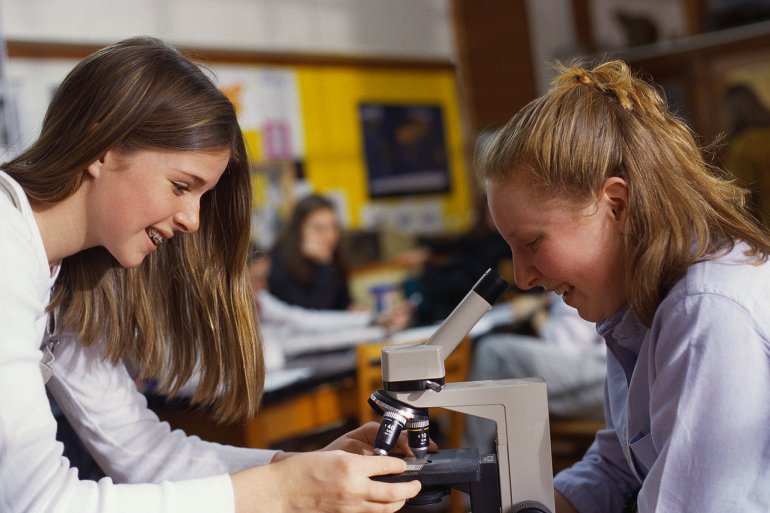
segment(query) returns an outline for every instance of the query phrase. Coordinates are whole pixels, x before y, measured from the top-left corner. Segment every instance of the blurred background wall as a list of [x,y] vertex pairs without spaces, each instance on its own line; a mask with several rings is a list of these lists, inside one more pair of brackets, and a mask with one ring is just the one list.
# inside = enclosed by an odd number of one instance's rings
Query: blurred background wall
[[[345,227],[351,231],[389,233],[389,240],[420,235],[463,231],[476,221],[481,197],[472,175],[472,152],[478,134],[506,122],[516,111],[548,87],[554,60],[624,58],[638,71],[659,83],[679,113],[707,140],[729,131],[730,118],[721,100],[728,85],[746,81],[768,100],[770,29],[768,0],[297,0],[70,0],[64,3],[39,0],[0,0],[0,27],[9,55],[5,76],[9,98],[3,109],[13,111],[21,137],[2,142],[9,154],[35,137],[52,90],[77,60],[104,45],[134,35],[155,35],[194,53],[206,62],[239,111],[254,165],[255,209],[254,236],[267,241],[296,196],[311,190],[329,195],[338,205]],[[439,120],[431,133],[440,133],[444,161],[437,164],[438,182],[417,173],[415,190],[385,195],[373,194],[371,150],[366,148],[363,104],[391,113],[410,106]],[[391,144],[404,146],[419,139],[420,130],[402,128],[385,134]]]

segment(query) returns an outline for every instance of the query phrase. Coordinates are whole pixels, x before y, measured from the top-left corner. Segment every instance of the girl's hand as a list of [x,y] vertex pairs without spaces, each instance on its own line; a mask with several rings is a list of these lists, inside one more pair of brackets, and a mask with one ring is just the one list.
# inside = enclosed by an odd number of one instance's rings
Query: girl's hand
[[386,483],[373,480],[369,477],[403,472],[407,466],[403,460],[391,457],[358,455],[336,450],[291,455],[277,462],[231,474],[237,513],[255,513],[259,512],[284,513],[302,512],[313,513],[385,513],[394,512],[402,508],[408,498],[414,497],[420,491],[420,483],[416,481],[401,483]]
[[533,294],[522,294],[512,299],[510,303],[513,315],[514,321],[524,321],[529,320],[538,312],[547,309],[550,302],[550,298],[549,294],[541,293]]
[[380,326],[384,328],[389,332],[393,332],[400,331],[408,327],[411,322],[415,307],[413,303],[407,301],[403,301],[394,305],[393,307],[379,315],[375,321]]

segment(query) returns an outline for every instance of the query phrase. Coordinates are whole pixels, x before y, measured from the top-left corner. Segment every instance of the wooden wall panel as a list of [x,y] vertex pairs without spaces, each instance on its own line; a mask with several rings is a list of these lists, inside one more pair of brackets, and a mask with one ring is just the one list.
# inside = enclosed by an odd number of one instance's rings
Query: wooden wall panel
[[470,134],[475,134],[487,127],[503,124],[522,107],[536,96],[536,86],[532,61],[526,7],[526,2],[506,0],[452,0],[453,12],[457,42],[458,65]]

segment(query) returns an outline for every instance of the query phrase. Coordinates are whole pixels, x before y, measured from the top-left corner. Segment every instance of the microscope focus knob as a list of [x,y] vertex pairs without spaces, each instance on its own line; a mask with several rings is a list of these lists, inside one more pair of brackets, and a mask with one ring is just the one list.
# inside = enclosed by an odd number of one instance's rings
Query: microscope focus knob
[[552,513],[550,509],[542,503],[532,500],[528,500],[530,501],[525,501],[515,504],[510,511],[513,513]]

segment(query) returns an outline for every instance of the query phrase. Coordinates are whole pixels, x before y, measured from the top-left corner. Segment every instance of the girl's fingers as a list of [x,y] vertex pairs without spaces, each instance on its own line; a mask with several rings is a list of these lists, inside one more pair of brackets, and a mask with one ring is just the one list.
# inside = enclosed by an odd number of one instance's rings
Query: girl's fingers
[[419,481],[413,481],[398,483],[387,483],[372,480],[368,491],[368,495],[367,499],[372,502],[388,503],[404,501],[417,495],[421,489],[421,485]]
[[402,459],[389,456],[365,456],[365,461],[364,465],[366,476],[370,477],[379,475],[383,475],[401,473],[406,470],[406,464]]

